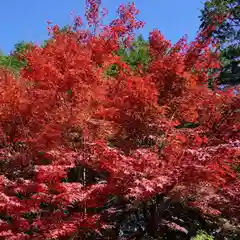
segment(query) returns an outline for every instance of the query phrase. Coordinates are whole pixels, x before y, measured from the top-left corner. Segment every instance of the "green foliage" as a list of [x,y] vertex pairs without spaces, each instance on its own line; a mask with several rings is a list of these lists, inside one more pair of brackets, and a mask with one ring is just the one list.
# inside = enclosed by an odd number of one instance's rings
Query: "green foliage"
[[113,64],[105,71],[107,72],[105,72],[107,76],[114,77],[116,77],[119,72],[119,66],[117,64]]
[[33,43],[27,43],[23,41],[20,42],[16,44],[15,44],[14,48],[13,55],[17,55],[22,54],[28,50],[29,50],[29,49],[32,44]]
[[141,66],[143,71],[145,71],[147,68],[150,61],[150,56],[149,51],[148,42],[144,40],[142,36],[140,35],[132,45],[130,49],[121,49],[118,53],[118,55],[122,57],[125,62],[129,65],[130,65],[133,70],[137,69],[140,65]]
[[19,70],[25,66],[26,66],[27,63],[26,62],[24,59],[20,58],[21,54],[23,54],[28,50],[31,45],[31,43],[26,43],[22,41],[23,42],[16,43],[14,49],[10,55],[6,55],[0,54],[0,67],[8,69],[13,73],[16,74],[18,74]]
[[[133,70],[139,70],[140,67],[143,72],[146,71],[151,60],[150,58],[148,42],[144,40],[142,36],[140,35],[132,44],[130,48],[123,48],[125,47],[120,48],[116,54],[121,57],[123,61],[127,63],[132,69]],[[111,77],[116,77],[119,72],[119,68],[116,64],[112,64],[106,71],[106,75],[110,76]]]
[[124,61],[130,65],[132,69],[135,69],[139,67],[139,65],[141,66],[143,70],[146,70],[150,61],[150,57],[149,52],[148,42],[144,40],[142,36],[140,35],[132,45],[130,49],[129,50],[127,49],[120,51],[118,54],[123,57]]
[[238,38],[239,34],[239,30],[235,27],[239,26],[240,22],[240,8],[239,1],[237,0],[209,0],[205,2],[203,10],[201,10],[201,24],[200,28],[203,29],[210,25],[213,25],[213,21],[212,16],[214,15],[221,16],[227,14],[231,14],[231,17],[228,17],[221,25],[217,26],[217,29],[212,33],[214,37],[215,37],[220,40],[222,44],[225,43],[229,43],[230,41],[234,41]]
[[197,235],[193,238],[191,239],[194,240],[214,240],[214,238],[210,235],[203,231],[199,231]]
[[183,123],[180,125],[175,127],[178,129],[183,128],[196,128],[201,125],[197,122],[196,123],[192,122],[185,122]]
[[212,36],[219,41],[220,45],[221,55],[221,60],[223,67],[220,78],[221,83],[240,83],[240,67],[238,70],[238,74],[232,72],[232,68],[235,63],[233,62],[240,57],[240,33],[239,29],[240,23],[240,5],[238,0],[209,0],[205,2],[203,10],[201,12],[201,18],[200,16],[201,24],[200,29],[205,29],[205,28],[214,24],[212,17],[213,15],[222,16],[227,14],[231,15],[225,19],[222,24],[217,26],[216,30],[212,32]]
[[234,165],[233,168],[236,172],[240,174],[240,164],[238,165]]
[[19,59],[15,56],[9,55],[11,56],[0,56],[0,67],[9,69],[11,71],[15,74],[17,74],[20,69],[25,66],[25,61],[19,61]]

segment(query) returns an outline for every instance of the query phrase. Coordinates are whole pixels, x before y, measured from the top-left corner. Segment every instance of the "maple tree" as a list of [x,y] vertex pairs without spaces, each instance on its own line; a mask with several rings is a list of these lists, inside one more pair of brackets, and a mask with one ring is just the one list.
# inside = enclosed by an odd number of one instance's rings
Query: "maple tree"
[[[150,208],[151,218],[147,231],[153,238],[157,235],[156,214],[160,215],[158,206],[163,204],[162,195],[185,200],[188,205],[201,210],[203,214],[216,215],[239,218],[240,193],[239,188],[240,181],[235,167],[239,165],[239,96],[230,93],[220,94],[207,88],[210,69],[219,67],[218,52],[214,53],[213,49],[215,43],[202,37],[207,32],[200,32],[195,41],[189,44],[184,37],[173,46],[157,29],[149,35],[149,53],[152,59],[148,67],[139,65],[138,72],[133,69],[115,53],[123,46],[129,47],[134,38],[134,31],[145,24],[137,19],[138,11],[133,4],[121,5],[118,10],[118,18],[106,26],[101,26],[101,16],[107,12],[100,9],[101,0],[87,0],[86,15],[89,28],[84,31],[80,17],[76,17],[72,26],[63,31],[56,25],[48,28],[53,37],[44,47],[34,46],[24,56],[27,66],[22,69],[17,79],[8,70],[0,70],[0,149],[1,153],[0,200],[0,236],[7,239],[71,239],[71,237],[86,238],[90,231],[100,234],[111,234],[112,239],[119,237],[119,222],[114,221],[120,210],[127,213],[136,207],[142,207],[145,215],[149,210],[145,203],[149,199],[155,199]],[[114,79],[107,77],[105,71],[113,64],[119,67]]]

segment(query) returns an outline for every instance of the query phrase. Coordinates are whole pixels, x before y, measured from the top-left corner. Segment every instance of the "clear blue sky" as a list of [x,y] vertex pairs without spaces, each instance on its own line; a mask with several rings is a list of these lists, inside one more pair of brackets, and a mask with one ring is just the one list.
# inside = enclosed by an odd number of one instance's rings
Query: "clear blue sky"
[[[22,40],[40,43],[47,38],[47,21],[49,20],[56,24],[63,26],[71,22],[70,12],[74,10],[82,17],[84,13],[85,0],[20,0],[1,0],[0,29],[1,34],[0,41],[0,49],[5,53],[9,53],[13,48],[14,44]],[[199,26],[199,21],[198,17],[200,13],[200,9],[203,5],[201,0],[134,0],[135,4],[140,11],[139,19],[146,22],[145,28],[140,32],[146,37],[153,28],[157,28],[164,34],[166,38],[175,42],[186,33],[190,39],[193,39]],[[109,19],[113,19],[117,8],[120,4],[130,2],[127,0],[103,0],[103,4],[109,11]]]

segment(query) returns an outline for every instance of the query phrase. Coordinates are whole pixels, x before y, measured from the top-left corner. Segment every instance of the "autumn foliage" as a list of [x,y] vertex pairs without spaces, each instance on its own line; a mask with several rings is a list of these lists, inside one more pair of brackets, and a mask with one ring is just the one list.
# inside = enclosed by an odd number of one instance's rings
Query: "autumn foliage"
[[[0,236],[4,239],[68,239],[72,237],[87,238],[88,231],[103,234],[114,230],[114,235],[109,239],[118,239],[118,226],[113,220],[120,209],[131,209],[134,204],[140,206],[147,200],[162,194],[173,198],[182,199],[190,206],[202,210],[202,214],[231,216],[239,219],[240,183],[236,168],[239,164],[239,116],[240,101],[238,95],[216,93],[206,86],[212,70],[219,67],[218,54],[214,49],[215,43],[199,34],[194,42],[190,43],[184,38],[172,46],[157,29],[149,34],[149,51],[152,59],[146,71],[133,71],[116,53],[120,46],[130,47],[136,29],[143,27],[144,23],[136,19],[138,12],[134,4],[119,7],[118,18],[105,27],[101,23],[101,16],[106,14],[105,10],[100,10],[101,0],[88,0],[86,11],[88,29],[84,31],[81,19],[77,16],[72,27],[62,33],[58,26],[49,27],[52,38],[44,47],[34,46],[24,55],[27,65],[16,79],[10,72],[2,70],[0,74],[0,208]],[[106,69],[112,64],[119,65],[119,73],[113,78],[106,76]]]

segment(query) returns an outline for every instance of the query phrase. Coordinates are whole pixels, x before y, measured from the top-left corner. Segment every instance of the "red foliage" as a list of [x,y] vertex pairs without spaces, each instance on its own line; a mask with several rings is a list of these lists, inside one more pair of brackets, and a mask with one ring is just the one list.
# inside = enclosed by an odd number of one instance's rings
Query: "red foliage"
[[[119,17],[108,26],[100,28],[100,1],[89,0],[86,15],[89,26],[95,29],[92,33],[80,29],[82,23],[78,17],[73,26],[74,31],[60,32],[57,26],[50,28],[53,40],[44,47],[33,46],[26,56],[28,65],[16,80],[10,73],[0,71],[0,154],[1,159],[0,194],[0,236],[9,239],[45,239],[79,235],[89,229],[97,231],[107,226],[102,217],[112,213],[104,209],[99,213],[88,210],[103,207],[108,203],[110,195],[119,196],[126,204],[135,201],[143,201],[159,193],[179,195],[181,193],[186,200],[192,195],[196,198],[191,204],[213,214],[219,212],[223,204],[229,204],[222,212],[240,217],[237,207],[240,203],[239,187],[239,179],[232,167],[239,164],[239,96],[223,95],[208,89],[206,85],[209,69],[218,67],[217,54],[213,54],[209,47],[210,42],[200,41],[199,35],[193,43],[188,44],[184,38],[173,46],[156,30],[150,34],[150,51],[153,59],[146,74],[142,77],[136,76],[124,62],[113,54],[122,42],[130,44],[134,30],[143,26],[143,22],[135,20],[138,13],[133,3],[126,6],[121,5],[118,11]],[[104,71],[111,63],[117,63],[120,67],[120,72],[114,81],[105,77]],[[77,169],[78,174],[73,182],[68,172],[72,169]],[[212,196],[201,190],[201,184],[206,184],[212,192]],[[105,181],[101,183],[94,178],[96,173],[105,175]],[[115,148],[108,146],[107,141],[110,136],[116,141]],[[194,128],[183,127],[188,122],[199,124]],[[143,141],[152,141],[151,146],[144,146]],[[79,172],[79,166],[84,166],[85,170]],[[25,217],[30,213],[36,217]],[[211,208],[214,201],[216,209]]]

